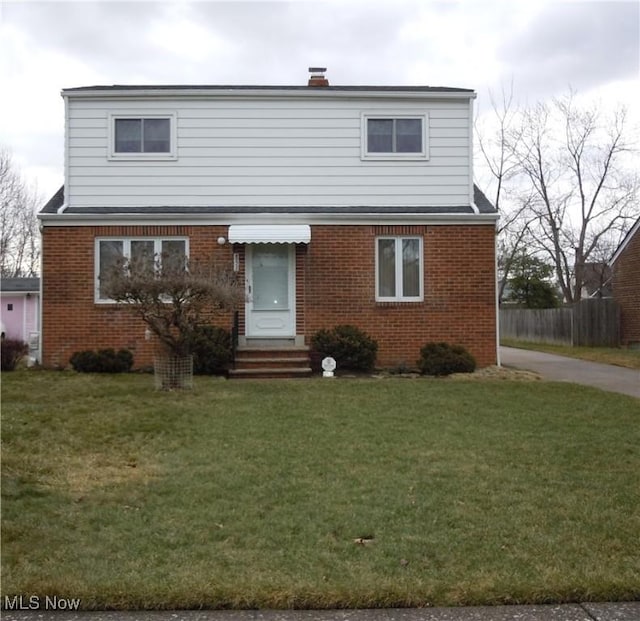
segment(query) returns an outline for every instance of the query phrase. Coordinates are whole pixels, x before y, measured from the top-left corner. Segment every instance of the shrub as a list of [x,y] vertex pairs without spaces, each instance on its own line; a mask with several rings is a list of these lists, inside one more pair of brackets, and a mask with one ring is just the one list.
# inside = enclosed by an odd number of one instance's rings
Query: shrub
[[324,329],[319,331],[311,338],[312,350],[321,358],[328,356],[333,357],[336,361],[338,370],[343,369],[362,371],[371,371],[374,366],[378,347],[377,342],[366,333],[351,325],[340,325],[330,330]]
[[231,334],[225,329],[213,326],[204,325],[196,327],[186,340],[187,345],[193,356],[193,374],[208,375],[218,375],[225,374],[232,360]]
[[111,348],[96,350],[86,350],[74,353],[70,358],[70,362],[75,371],[88,373],[112,373],[129,372],[133,365],[133,355],[129,350],[121,349],[117,352]]
[[1,371],[13,371],[21,360],[28,352],[28,347],[26,343],[17,339],[3,339],[1,344],[0,365]]
[[462,346],[458,345],[452,345],[442,342],[438,343],[430,342],[423,347],[420,352],[421,356],[417,363],[417,365],[422,374],[439,376],[443,376],[455,373],[471,373],[475,370],[476,362],[472,355]]

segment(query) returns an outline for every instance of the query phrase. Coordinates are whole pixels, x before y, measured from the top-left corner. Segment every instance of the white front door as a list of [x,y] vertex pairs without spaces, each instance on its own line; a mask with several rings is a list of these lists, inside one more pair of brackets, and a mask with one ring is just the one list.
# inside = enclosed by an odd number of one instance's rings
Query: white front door
[[264,244],[248,244],[246,260],[248,291],[248,301],[246,307],[246,335],[253,337],[288,337],[295,336],[295,244],[282,244],[266,243]]

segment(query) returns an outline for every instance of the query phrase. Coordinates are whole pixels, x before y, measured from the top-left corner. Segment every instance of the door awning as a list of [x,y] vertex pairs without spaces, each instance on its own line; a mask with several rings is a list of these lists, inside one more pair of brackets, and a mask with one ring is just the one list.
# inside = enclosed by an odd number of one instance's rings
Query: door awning
[[228,239],[230,243],[243,243],[247,244],[256,243],[309,243],[311,238],[311,231],[309,225],[229,225]]

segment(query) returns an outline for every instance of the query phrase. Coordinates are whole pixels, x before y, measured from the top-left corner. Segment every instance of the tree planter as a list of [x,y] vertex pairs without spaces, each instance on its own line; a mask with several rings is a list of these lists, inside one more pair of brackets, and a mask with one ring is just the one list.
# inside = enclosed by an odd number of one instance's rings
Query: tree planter
[[163,355],[154,357],[154,376],[155,388],[158,390],[189,390],[193,388],[193,358],[191,355],[185,356]]

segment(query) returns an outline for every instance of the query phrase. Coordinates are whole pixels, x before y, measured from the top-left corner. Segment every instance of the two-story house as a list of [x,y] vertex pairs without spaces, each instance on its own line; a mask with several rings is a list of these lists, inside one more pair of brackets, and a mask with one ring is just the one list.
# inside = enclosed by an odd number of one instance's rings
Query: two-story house
[[[497,213],[473,182],[473,90],[437,87],[330,86],[323,73],[315,73],[305,86],[99,86],[65,89],[65,185],[41,211],[43,267],[42,359],[45,366],[66,367],[72,353],[85,348],[129,347],[138,366],[149,364],[153,350],[141,321],[106,298],[100,287],[100,273],[119,256],[131,257],[142,251],[183,253],[192,257],[211,257],[237,271],[246,284],[247,300],[239,314],[240,346],[249,347],[254,340],[303,346],[318,329],[349,323],[369,332],[379,342],[378,365],[414,364],[424,343],[436,340],[465,345],[483,366],[496,363],[495,240]],[[224,316],[221,324],[230,329],[232,318]]]

